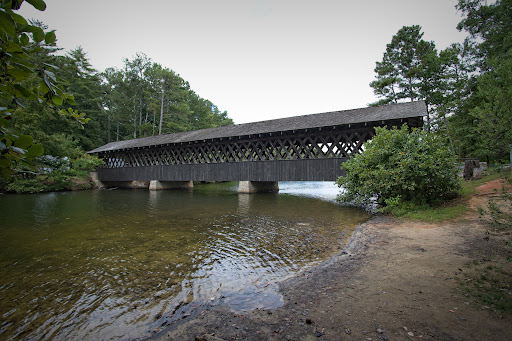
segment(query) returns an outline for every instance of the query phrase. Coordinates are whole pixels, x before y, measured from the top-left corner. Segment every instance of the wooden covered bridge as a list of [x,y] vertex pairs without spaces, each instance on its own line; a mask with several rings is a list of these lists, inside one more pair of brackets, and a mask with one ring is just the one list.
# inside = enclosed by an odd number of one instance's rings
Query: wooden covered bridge
[[405,123],[410,127],[422,127],[427,111],[425,102],[414,102],[316,114],[199,130],[113,142],[90,151],[104,160],[104,166],[98,170],[98,179],[107,184],[111,183],[117,186],[138,183],[153,189],[192,187],[192,181],[241,181],[239,192],[265,191],[278,190],[277,181],[333,181],[344,174],[340,167],[350,156],[362,151],[363,143],[374,136],[374,128],[384,126],[400,126]]

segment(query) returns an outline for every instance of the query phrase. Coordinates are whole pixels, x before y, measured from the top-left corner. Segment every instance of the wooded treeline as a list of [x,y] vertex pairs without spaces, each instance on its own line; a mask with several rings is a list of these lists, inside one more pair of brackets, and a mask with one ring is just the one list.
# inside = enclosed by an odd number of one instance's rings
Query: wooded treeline
[[18,108],[13,116],[14,126],[19,133],[33,135],[44,147],[47,154],[54,156],[65,156],[66,152],[59,146],[74,147],[87,151],[112,141],[234,124],[226,112],[222,112],[210,101],[202,98],[193,91],[188,83],[172,70],[163,67],[143,54],[138,54],[131,59],[125,59],[123,69],[108,68],[103,72],[96,71],[90,63],[84,50],[79,47],[61,56],[55,53],[58,48],[44,45],[38,47],[40,62],[57,66],[56,75],[60,78],[67,91],[74,96],[75,104],[69,107],[83,114],[90,120],[82,126],[71,117],[56,116],[44,103],[31,102],[23,108]]
[[[234,124],[226,112],[222,112],[210,101],[202,98],[193,91],[188,83],[173,71],[154,62],[144,54],[138,54],[131,59],[125,59],[121,69],[109,68],[102,72],[97,72],[90,63],[84,50],[79,47],[63,55],[58,47],[56,33],[38,21],[29,21],[17,13],[25,1],[1,1],[0,13],[0,188],[18,192],[34,192],[56,190],[88,188],[92,185],[88,178],[88,173],[103,162],[85,152],[112,141]],[[41,11],[47,9],[44,0],[26,0],[28,4]]]
[[387,46],[382,60],[375,64],[376,78],[370,85],[380,100],[372,105],[377,105],[407,101],[425,100],[429,110],[427,129],[443,134],[447,137],[455,154],[460,157],[477,157],[484,161],[509,163],[510,147],[512,143],[512,0],[498,0],[491,3],[481,0],[459,0],[456,7],[464,16],[457,28],[470,34],[463,44],[455,43],[443,50],[438,51],[434,42],[428,42],[422,39],[423,33],[420,26],[405,26],[397,32]]

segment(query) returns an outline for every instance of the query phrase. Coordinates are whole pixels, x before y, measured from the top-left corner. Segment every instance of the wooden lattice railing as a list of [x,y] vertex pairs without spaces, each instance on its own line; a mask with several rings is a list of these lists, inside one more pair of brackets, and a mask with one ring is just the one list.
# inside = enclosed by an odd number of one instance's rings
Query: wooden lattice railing
[[328,158],[339,158],[348,157],[362,151],[363,143],[375,135],[371,126],[357,129],[350,129],[338,127],[323,128],[307,129],[299,131],[261,134],[257,136],[245,136],[226,138],[204,141],[197,141],[145,147],[130,149],[102,152],[99,156],[105,160],[104,168],[136,167],[166,165],[191,164],[209,164],[233,162],[266,161],[313,159]]

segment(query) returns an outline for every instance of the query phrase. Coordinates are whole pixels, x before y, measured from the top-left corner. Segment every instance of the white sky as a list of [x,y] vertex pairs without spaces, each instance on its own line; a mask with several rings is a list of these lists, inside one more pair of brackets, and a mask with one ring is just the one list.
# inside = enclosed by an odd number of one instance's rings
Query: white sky
[[375,62],[381,60],[386,47],[392,37],[402,26],[421,25],[425,34],[423,39],[435,42],[438,49],[444,49],[452,43],[464,41],[465,33],[456,31],[456,25],[462,18],[455,8],[457,0],[317,0],[313,1],[241,0],[155,0],[151,1],[117,0],[46,0],[47,10],[40,13],[25,2],[20,13],[27,18],[39,19],[57,32],[58,46],[68,50],[82,45],[95,69],[102,71],[107,67],[122,67],[124,58],[132,58],[138,52],[144,53],[154,61],[180,74],[200,96],[211,101],[238,123],[364,107],[377,99],[368,84],[374,79]]

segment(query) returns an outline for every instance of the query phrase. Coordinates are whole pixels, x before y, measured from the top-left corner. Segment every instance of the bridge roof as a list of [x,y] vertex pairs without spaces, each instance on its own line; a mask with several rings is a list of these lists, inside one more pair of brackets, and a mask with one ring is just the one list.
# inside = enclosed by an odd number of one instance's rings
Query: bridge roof
[[263,121],[183,132],[112,142],[90,151],[87,153],[97,153],[114,150],[128,149],[178,143],[183,143],[233,137],[282,132],[287,131],[364,123],[378,122],[392,120],[427,116],[427,109],[424,100],[415,102],[401,103],[381,106],[314,114]]

